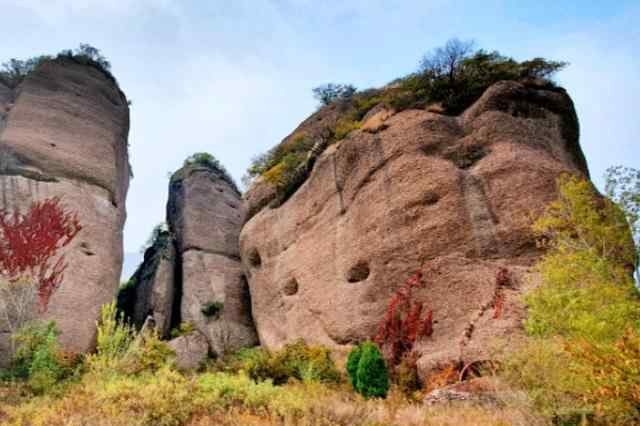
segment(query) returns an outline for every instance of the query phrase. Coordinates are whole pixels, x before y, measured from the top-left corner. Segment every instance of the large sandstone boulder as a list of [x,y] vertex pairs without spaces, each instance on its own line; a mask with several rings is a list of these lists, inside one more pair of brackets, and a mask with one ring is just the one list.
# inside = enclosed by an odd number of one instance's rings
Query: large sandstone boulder
[[[68,209],[77,213],[83,229],[65,250],[68,267],[62,284],[51,300],[45,317],[56,321],[62,332],[61,342],[68,351],[85,351],[91,349],[95,338],[95,323],[102,305],[111,301],[118,285],[122,262],[122,232],[125,219],[125,201],[130,175],[127,150],[127,139],[129,127],[129,110],[126,98],[114,81],[96,68],[79,64],[69,59],[57,59],[44,64],[27,78],[16,91],[18,95],[6,118],[5,126],[0,126],[0,208],[11,210],[16,207],[24,210],[34,201],[57,196]],[[1,330],[1,341],[6,344],[8,337],[7,330]]]
[[[453,117],[420,110],[407,110],[393,115],[381,112],[370,129],[353,131],[346,139],[330,147],[319,157],[310,176],[291,198],[278,208],[264,207],[243,226],[240,239],[241,255],[250,286],[254,316],[261,344],[272,350],[298,338],[333,348],[338,354],[346,352],[353,343],[373,337],[393,292],[416,270],[425,265],[426,287],[415,294],[433,313],[434,335],[418,345],[420,372],[424,375],[439,365],[453,361],[464,362],[486,358],[496,337],[517,335],[525,312],[519,300],[530,266],[541,254],[530,231],[531,217],[556,197],[555,180],[564,171],[588,176],[587,166],[578,143],[578,124],[572,101],[563,90],[503,81],[493,86],[461,116]],[[503,266],[510,270],[511,280],[496,289],[496,276]],[[499,314],[495,313],[497,294],[505,302]]]
[[169,199],[167,206],[167,220],[170,230],[175,236],[181,271],[181,294],[180,311],[181,321],[189,321],[206,336],[213,352],[220,354],[246,346],[253,346],[257,341],[251,313],[251,305],[248,285],[243,275],[238,246],[239,235],[245,214],[239,193],[233,184],[219,171],[206,167],[192,165],[181,168],[171,179]]

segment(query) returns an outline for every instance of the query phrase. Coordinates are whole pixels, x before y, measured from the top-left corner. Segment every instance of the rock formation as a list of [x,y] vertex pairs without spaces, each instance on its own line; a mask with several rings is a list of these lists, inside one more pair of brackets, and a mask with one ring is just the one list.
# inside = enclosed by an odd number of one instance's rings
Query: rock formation
[[[266,206],[264,182],[251,189],[244,198],[252,215],[241,231],[240,249],[251,292],[254,318],[261,344],[272,350],[298,338],[333,348],[338,353],[345,353],[353,343],[373,337],[391,296],[412,272],[424,266],[426,286],[415,296],[433,310],[434,334],[418,344],[420,373],[424,375],[437,366],[454,361],[468,362],[486,358],[495,338],[517,334],[525,311],[518,298],[527,282],[528,268],[541,254],[530,231],[531,216],[556,197],[555,180],[563,171],[589,176],[578,141],[578,123],[571,99],[562,89],[514,82],[500,82],[489,88],[479,100],[459,116],[447,116],[423,110],[387,111],[373,109],[361,128],[323,151],[306,182],[280,207]],[[303,131],[331,115],[322,109],[293,132]],[[511,273],[509,282],[496,289],[496,276],[502,267]],[[497,293],[504,302],[500,314],[495,314]]]
[[[225,174],[215,168],[192,163],[175,172],[170,182],[167,210],[168,233],[162,234],[145,254],[145,259],[133,278],[132,287],[120,295],[120,307],[140,326],[148,315],[153,315],[165,338],[170,327],[176,327],[182,322],[190,322],[194,328],[205,336],[212,351],[217,354],[256,344],[257,339],[251,313],[251,303],[247,282],[243,275],[238,244],[240,229],[245,215],[239,192]],[[173,299],[173,310],[165,304]],[[170,243],[165,240],[170,234]],[[166,312],[172,312],[168,318]]]
[[[129,125],[129,110],[126,98],[112,78],[96,68],[78,63],[71,59],[55,59],[42,64],[14,91],[0,86],[0,207],[8,210],[28,208],[32,201],[58,196],[67,209],[77,213],[83,229],[65,250],[68,267],[62,284],[51,300],[45,317],[56,321],[62,333],[60,339],[66,350],[83,351],[91,349],[95,339],[95,323],[102,305],[112,300],[118,285],[122,262],[122,230],[126,215],[125,202],[130,176],[127,149]],[[5,350],[8,339],[7,330],[1,330],[0,341]]]
[[132,322],[141,326],[149,315],[153,316],[155,325],[161,337],[165,338],[169,336],[176,295],[175,288],[176,276],[175,265],[176,259],[174,243],[169,232],[163,231],[158,233],[152,245],[145,251],[143,263],[136,271],[125,286],[118,292],[118,306],[120,310],[128,315]]

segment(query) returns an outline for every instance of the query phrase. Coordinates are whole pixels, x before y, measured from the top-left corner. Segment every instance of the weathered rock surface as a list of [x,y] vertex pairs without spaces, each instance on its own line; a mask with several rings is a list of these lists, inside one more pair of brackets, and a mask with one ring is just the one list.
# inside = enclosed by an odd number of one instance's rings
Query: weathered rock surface
[[205,337],[212,352],[219,354],[257,344],[257,337],[251,311],[251,301],[247,282],[243,275],[239,254],[239,235],[245,214],[239,193],[232,182],[217,169],[200,165],[188,165],[179,170],[171,177],[167,210],[168,232],[161,233],[152,247],[147,250],[144,261],[132,278],[131,286],[120,293],[119,306],[140,328],[149,314],[153,317],[163,336],[167,337],[171,327],[177,327],[182,322],[189,322]]
[[176,352],[176,367],[181,370],[193,370],[198,369],[207,358],[209,346],[207,339],[202,333],[196,331],[173,339],[168,342],[169,347]]
[[118,292],[118,306],[121,311],[136,324],[141,326],[149,316],[153,317],[156,329],[161,337],[167,338],[173,325],[171,321],[176,293],[175,284],[176,280],[175,267],[176,257],[174,243],[169,232],[164,231],[159,234],[152,246],[145,251],[143,262],[138,268],[125,287]]
[[[308,179],[283,206],[258,208],[248,199],[249,208],[259,211],[243,226],[240,242],[241,254],[250,286],[254,316],[261,344],[271,350],[298,338],[332,347],[337,353],[346,352],[352,344],[374,336],[392,294],[412,272],[426,264],[426,288],[416,294],[434,314],[434,335],[418,345],[420,373],[424,375],[441,364],[486,358],[495,337],[517,335],[525,311],[517,299],[525,286],[528,268],[541,254],[530,231],[530,218],[556,197],[555,180],[564,171],[588,176],[587,166],[578,143],[578,124],[572,101],[563,90],[503,81],[491,87],[474,105],[457,118],[420,110],[408,110],[392,115],[381,113],[368,131],[357,130],[322,153]],[[503,266],[511,271],[510,285],[500,290],[505,301],[501,314],[495,315],[496,275]]]
[[[167,221],[172,232],[175,236],[181,266],[182,294],[180,305],[181,321],[189,321],[206,336],[213,352],[220,354],[246,346],[253,346],[257,341],[251,313],[251,305],[248,285],[243,275],[238,246],[239,235],[245,214],[239,193],[220,173],[209,168],[197,166],[187,166],[177,172],[171,180],[169,199],[167,207]],[[223,304],[220,312],[204,313],[211,304]]]
[[[101,306],[112,299],[118,284],[122,261],[122,231],[125,218],[125,200],[129,182],[127,139],[129,127],[129,111],[126,98],[115,82],[93,67],[78,64],[71,60],[60,59],[44,63],[18,87],[17,97],[6,118],[4,126],[0,125],[0,207],[4,209],[26,209],[33,201],[58,196],[69,210],[77,213],[83,229],[65,250],[68,265],[62,285],[51,299],[46,317],[55,320],[62,332],[61,342],[68,351],[87,351],[94,344],[95,324]],[[2,341],[8,338],[6,330],[2,330]]]

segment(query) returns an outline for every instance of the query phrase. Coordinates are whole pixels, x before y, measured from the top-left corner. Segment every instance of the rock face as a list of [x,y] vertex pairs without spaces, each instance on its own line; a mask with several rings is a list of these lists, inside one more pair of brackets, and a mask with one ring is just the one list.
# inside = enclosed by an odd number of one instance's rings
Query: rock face
[[153,317],[155,325],[161,337],[167,338],[173,325],[171,321],[174,308],[176,275],[175,266],[176,259],[174,243],[169,232],[164,231],[159,233],[152,246],[145,251],[143,262],[138,268],[125,287],[118,292],[118,306],[135,324],[142,325],[149,316]]
[[[27,209],[32,201],[58,196],[67,209],[77,213],[83,229],[65,250],[68,265],[62,285],[51,299],[46,318],[55,320],[62,332],[61,341],[68,351],[86,351],[94,345],[95,325],[101,305],[111,300],[118,285],[122,262],[122,230],[126,215],[125,202],[130,176],[127,149],[127,139],[129,128],[129,111],[126,98],[113,80],[95,68],[77,63],[69,59],[56,59],[40,66],[11,95],[0,87],[0,111],[4,107],[5,117],[0,116],[0,207],[10,210],[14,208]],[[7,333],[3,329],[2,340],[6,345]]]
[[[415,271],[424,265],[426,287],[415,294],[433,313],[434,335],[418,344],[420,372],[423,376],[434,368],[453,361],[466,362],[486,358],[495,337],[517,335],[525,311],[517,299],[527,282],[528,267],[541,255],[530,232],[530,214],[538,212],[556,196],[555,179],[564,171],[588,176],[587,166],[578,143],[578,124],[572,101],[563,90],[512,82],[501,82],[488,89],[482,97],[457,118],[420,110],[408,110],[395,114],[376,111],[373,125],[351,132],[347,138],[330,147],[319,157],[310,176],[291,198],[278,208],[255,206],[249,198],[248,207],[258,211],[243,227],[240,240],[241,255],[249,282],[260,343],[271,350],[298,338],[333,348],[338,353],[345,353],[353,343],[373,337],[393,292]],[[501,268],[508,268],[511,278],[496,289],[496,277]],[[504,302],[500,313],[494,312],[498,293]]]
[[201,333],[197,331],[175,338],[168,342],[169,347],[175,351],[176,355],[176,366],[181,370],[194,370],[200,367],[207,358],[209,348],[207,338]]
[[[187,166],[177,172],[171,180],[167,214],[167,220],[170,230],[174,233],[181,265],[182,293],[180,308],[181,320],[192,322],[196,328],[206,336],[214,353],[221,354],[245,346],[253,346],[257,340],[251,314],[251,304],[248,286],[243,274],[239,254],[238,240],[245,213],[239,193],[220,173],[205,167]],[[212,308],[217,305],[220,309]]]
[[[188,165],[176,172],[171,179],[167,209],[168,233],[162,234],[145,254],[145,260],[132,279],[132,287],[121,293],[119,305],[140,327],[148,315],[152,315],[165,338],[171,327],[178,326],[182,322],[191,322],[196,330],[204,335],[212,351],[218,355],[246,346],[252,346],[258,343],[251,312],[251,301],[247,282],[244,277],[240,260],[238,243],[240,230],[245,214],[239,193],[233,184],[217,169],[198,165]],[[159,255],[161,247],[165,252]],[[167,304],[171,300],[172,308]]]

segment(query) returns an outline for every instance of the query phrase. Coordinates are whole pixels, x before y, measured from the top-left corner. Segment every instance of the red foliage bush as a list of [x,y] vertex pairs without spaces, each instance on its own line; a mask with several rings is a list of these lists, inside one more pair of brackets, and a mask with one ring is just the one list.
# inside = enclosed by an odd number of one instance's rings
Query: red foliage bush
[[66,265],[63,254],[53,261],[60,249],[68,245],[82,228],[75,213],[66,212],[58,197],[54,197],[37,202],[33,202],[26,214],[22,214],[16,209],[12,212],[0,209],[0,274],[11,282],[15,282],[22,279],[31,280],[37,287],[39,303],[41,311],[46,310],[50,297],[61,283]]
[[433,330],[433,314],[430,309],[423,317],[424,304],[413,300],[413,289],[424,288],[423,275],[421,271],[417,271],[399,288],[391,299],[384,317],[379,326],[378,335],[373,339],[383,350],[388,360],[394,365],[398,364],[404,354],[412,350],[416,341],[422,337],[432,336]]

